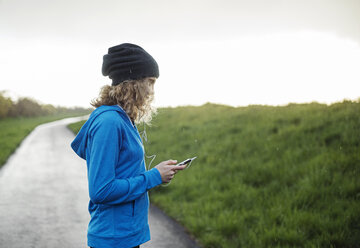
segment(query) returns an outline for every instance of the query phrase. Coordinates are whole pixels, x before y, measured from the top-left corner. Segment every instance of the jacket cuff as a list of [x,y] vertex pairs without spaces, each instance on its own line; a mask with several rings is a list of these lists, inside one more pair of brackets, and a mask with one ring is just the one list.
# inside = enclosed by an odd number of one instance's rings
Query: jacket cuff
[[153,168],[150,170],[145,172],[144,174],[145,176],[148,180],[148,184],[147,188],[150,189],[158,185],[162,184],[161,174],[157,168]]

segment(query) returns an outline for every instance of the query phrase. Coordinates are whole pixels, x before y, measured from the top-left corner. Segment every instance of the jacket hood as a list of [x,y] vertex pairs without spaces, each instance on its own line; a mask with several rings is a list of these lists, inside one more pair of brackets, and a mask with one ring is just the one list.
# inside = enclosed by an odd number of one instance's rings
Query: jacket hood
[[80,157],[86,160],[86,151],[87,143],[89,132],[91,125],[96,118],[103,113],[109,111],[117,111],[119,114],[124,115],[128,118],[126,113],[122,108],[117,105],[112,105],[110,106],[106,105],[102,105],[94,110],[91,114],[89,118],[84,124],[71,144],[71,146],[75,153]]

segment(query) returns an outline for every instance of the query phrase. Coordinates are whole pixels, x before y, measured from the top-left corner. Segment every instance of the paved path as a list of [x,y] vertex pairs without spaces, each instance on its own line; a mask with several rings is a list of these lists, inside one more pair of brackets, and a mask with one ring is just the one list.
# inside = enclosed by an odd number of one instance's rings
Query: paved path
[[[58,247],[65,248],[73,248],[86,247],[86,233],[89,216],[87,211],[88,197],[86,171],[86,166],[84,161],[76,156],[70,148],[70,144],[75,136],[66,128],[66,124],[80,120],[75,117],[38,126],[24,141],[21,145],[0,171],[0,248],[23,248],[38,247],[54,248]],[[147,248],[159,248],[172,247],[176,248],[197,247],[195,243],[188,237],[182,228],[167,217],[157,208],[151,205],[149,218],[152,236],[152,240],[141,246]]]

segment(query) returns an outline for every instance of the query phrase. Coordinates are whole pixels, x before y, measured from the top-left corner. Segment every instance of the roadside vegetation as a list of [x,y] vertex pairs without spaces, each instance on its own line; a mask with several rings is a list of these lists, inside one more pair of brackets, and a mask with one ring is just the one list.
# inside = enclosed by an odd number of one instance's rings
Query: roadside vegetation
[[89,114],[92,109],[76,108],[55,107],[49,104],[45,105],[39,104],[36,100],[29,98],[21,98],[16,101],[14,101],[0,92],[0,168],[4,165],[8,158],[15,150],[21,142],[34,128],[40,124],[64,118]]
[[[307,104],[289,104],[285,106],[273,106],[253,105],[235,108],[227,106],[208,104],[198,107],[162,108],[154,119],[151,127],[146,127],[148,141],[145,145],[147,155],[157,154],[152,166],[169,158],[181,161],[190,157],[198,157],[187,170],[178,173],[169,186],[165,187],[160,186],[150,191],[150,200],[183,225],[199,240],[203,247],[360,247],[360,102],[344,101],[330,105],[319,104],[315,102]],[[77,124],[77,130],[82,126],[82,122]],[[141,124],[138,131],[143,132]]]

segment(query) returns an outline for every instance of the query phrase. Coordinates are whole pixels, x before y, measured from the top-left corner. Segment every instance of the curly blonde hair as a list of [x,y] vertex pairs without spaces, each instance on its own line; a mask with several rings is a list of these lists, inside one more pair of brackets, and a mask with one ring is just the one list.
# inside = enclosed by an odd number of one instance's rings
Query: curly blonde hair
[[126,80],[115,86],[106,85],[101,88],[99,96],[95,99],[91,101],[91,105],[96,108],[102,105],[117,105],[121,106],[130,118],[133,121],[137,124],[143,122],[149,125],[152,117],[156,112],[156,108],[150,105],[154,98],[154,84],[157,78],[153,77],[147,77],[142,79],[136,80]]

